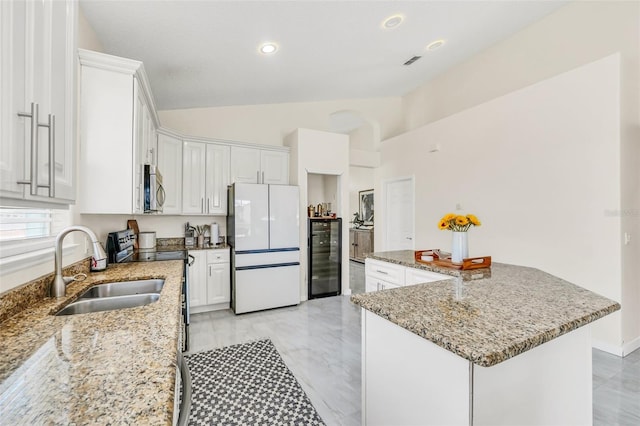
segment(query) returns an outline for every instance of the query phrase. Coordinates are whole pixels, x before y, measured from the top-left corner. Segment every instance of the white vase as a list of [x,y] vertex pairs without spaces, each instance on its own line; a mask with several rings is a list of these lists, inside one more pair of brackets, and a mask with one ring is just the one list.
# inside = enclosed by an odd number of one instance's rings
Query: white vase
[[468,241],[467,232],[457,232],[453,231],[452,234],[452,238],[451,259],[453,263],[462,263],[463,259],[468,258]]

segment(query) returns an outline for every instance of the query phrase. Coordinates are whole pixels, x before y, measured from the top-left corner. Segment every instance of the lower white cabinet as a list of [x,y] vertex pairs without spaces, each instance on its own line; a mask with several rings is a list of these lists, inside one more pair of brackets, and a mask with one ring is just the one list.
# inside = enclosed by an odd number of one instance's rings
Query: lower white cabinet
[[405,286],[444,280],[451,279],[455,277],[424,270],[400,265],[368,258],[365,261],[365,291],[369,292],[383,290]]
[[189,272],[190,306],[193,313],[229,308],[230,298],[230,255],[228,249],[213,249],[211,250],[193,250],[188,253],[195,257],[195,263],[190,267]]

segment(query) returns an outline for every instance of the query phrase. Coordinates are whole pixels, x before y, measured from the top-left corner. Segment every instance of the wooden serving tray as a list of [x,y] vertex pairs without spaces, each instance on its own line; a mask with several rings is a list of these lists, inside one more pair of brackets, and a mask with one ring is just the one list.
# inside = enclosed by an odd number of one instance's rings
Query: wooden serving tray
[[[416,262],[428,265],[434,265],[451,269],[462,270],[468,270],[485,268],[489,268],[491,264],[491,256],[465,258],[462,263],[453,263],[450,257],[441,258],[434,252],[434,248],[429,250],[419,250],[414,252],[414,258]],[[421,259],[422,255],[433,256],[434,260],[432,261],[426,261]]]

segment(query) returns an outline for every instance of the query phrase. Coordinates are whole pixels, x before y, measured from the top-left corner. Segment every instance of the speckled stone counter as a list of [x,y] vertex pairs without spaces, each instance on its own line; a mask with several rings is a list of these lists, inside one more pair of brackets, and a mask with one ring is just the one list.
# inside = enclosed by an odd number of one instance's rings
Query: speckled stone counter
[[[110,265],[106,271],[90,274],[87,280],[70,284],[67,288],[67,297],[58,300],[47,298],[0,323],[0,409],[2,424],[171,424],[173,418],[176,369],[181,310],[181,290],[183,261],[156,262]],[[97,283],[150,278],[165,278],[165,283],[158,301],[146,306],[110,311],[57,317],[52,314],[75,299],[85,289]]]
[[434,264],[416,262],[414,255],[414,251],[410,250],[401,250],[399,251],[382,252],[368,253],[367,258],[383,261],[408,267],[459,277],[466,281],[485,278],[491,277],[491,268],[483,268],[463,271],[441,267]]
[[[352,296],[351,301],[365,309],[478,365],[486,367],[492,366],[594,321],[620,309],[620,304],[534,268],[493,263],[490,278],[467,281],[447,280]],[[413,251],[399,252],[375,253],[372,258],[412,267]],[[460,272],[436,268],[426,268],[418,263],[419,268],[455,275]],[[461,285],[462,298],[456,299],[456,285]]]

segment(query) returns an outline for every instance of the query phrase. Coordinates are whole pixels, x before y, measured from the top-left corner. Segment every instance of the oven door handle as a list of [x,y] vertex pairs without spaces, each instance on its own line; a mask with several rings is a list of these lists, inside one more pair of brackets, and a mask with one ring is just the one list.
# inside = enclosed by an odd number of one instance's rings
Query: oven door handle
[[189,260],[187,264],[189,267],[193,265],[195,262],[195,257],[192,255],[188,255]]

